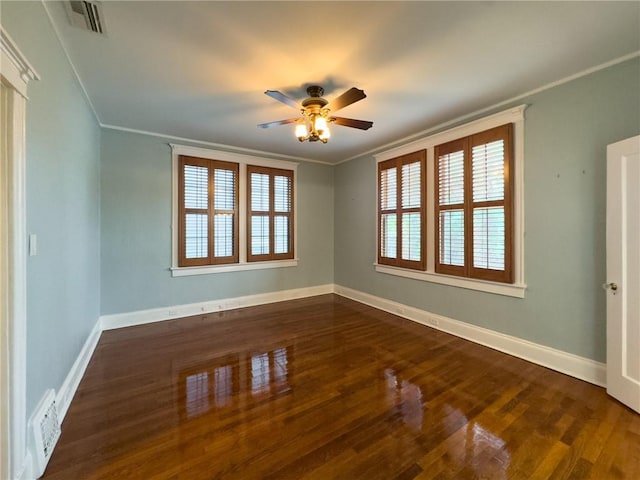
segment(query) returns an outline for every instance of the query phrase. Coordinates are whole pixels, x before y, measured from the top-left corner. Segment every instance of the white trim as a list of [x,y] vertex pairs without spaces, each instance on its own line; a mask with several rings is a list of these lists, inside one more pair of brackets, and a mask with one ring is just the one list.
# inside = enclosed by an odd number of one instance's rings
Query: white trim
[[524,120],[524,112],[528,105],[524,104],[463,124],[446,130],[385,151],[374,155],[377,163],[406,154],[425,149],[431,149],[437,145],[464,137],[492,128],[508,123],[521,124]]
[[468,340],[597,385],[604,386],[606,381],[606,371],[603,363],[522,339],[432,313],[360,291],[334,284],[325,284],[316,286],[195,303],[100,316],[101,330],[107,330],[146,324],[193,315],[197,315],[333,293]]
[[157,308],[117,314],[105,315],[100,317],[102,331],[107,330],[151,323],[194,315],[211,313],[277,302],[333,293],[334,289],[333,283],[315,286],[271,292],[202,302]]
[[452,286],[501,295],[521,298],[525,297],[526,284],[510,284],[458,277],[431,272],[414,270],[378,264],[374,264],[376,272],[404,277],[422,281]]
[[25,98],[27,98],[27,86],[29,81],[34,80],[39,80],[40,78],[36,71],[30,64],[6,31],[0,25],[0,64],[2,68],[2,74],[11,86],[11,87],[17,91]]
[[492,105],[439,124],[419,132],[400,139],[355,155],[339,161],[332,165],[339,165],[355,159],[375,154],[393,147],[397,145],[412,141],[417,138],[422,137],[441,130],[450,126],[459,124],[468,120],[522,100],[528,97],[588,75],[596,72],[627,61],[640,56],[640,50],[625,55],[558,80]]
[[[427,267],[425,271],[413,270],[374,264],[377,272],[400,276],[417,280],[426,281],[521,298],[525,297],[524,228],[524,112],[528,105],[520,105],[498,113],[458,126],[375,155],[376,163],[384,161],[421,150],[426,150],[427,186],[425,203],[427,222],[427,238],[423,240],[427,254]],[[435,208],[435,183],[434,174],[435,168],[434,149],[437,145],[499,126],[511,122],[514,127],[514,219],[513,226],[514,284],[505,284],[445,275],[435,272],[435,240],[432,234],[435,222],[434,214]],[[376,234],[376,259],[379,248],[380,236]],[[376,198],[378,198],[378,183],[376,179]],[[378,212],[376,208],[376,226]]]
[[156,137],[166,139],[173,139],[179,141],[203,145],[209,147],[228,149],[239,152],[244,152],[250,154],[262,156],[266,156],[296,161],[315,163],[332,166],[332,163],[322,161],[303,157],[299,157],[276,153],[223,144],[177,136],[169,134],[160,133],[108,124],[100,123],[101,127],[106,129]]
[[[171,231],[172,244],[171,265],[170,269],[173,277],[193,275],[199,275],[297,266],[298,258],[280,261],[252,262],[247,262],[247,249],[246,232],[247,226],[246,191],[248,182],[246,171],[247,165],[261,166],[289,170],[293,171],[293,222],[294,236],[293,241],[294,257],[298,249],[298,209],[297,168],[299,164],[295,162],[258,157],[232,152],[214,150],[169,143],[172,150],[172,208]],[[239,200],[238,211],[239,259],[238,263],[221,265],[211,265],[196,267],[178,267],[178,254],[179,206],[178,202],[179,160],[180,155],[190,156],[236,163],[239,165],[238,192]]]
[[201,158],[231,162],[240,164],[261,166],[292,170],[296,171],[299,163],[289,161],[273,159],[250,155],[232,152],[208,149],[184,145],[169,143],[172,149],[172,153],[176,156],[180,155],[193,156]]
[[[0,349],[9,351],[3,357],[8,358],[7,372],[8,394],[5,398],[7,410],[3,411],[2,428],[7,428],[9,441],[6,447],[8,451],[8,469],[10,478],[19,478],[28,474],[31,459],[26,444],[27,419],[26,414],[26,325],[27,321],[26,304],[26,247],[27,243],[26,224],[26,113],[27,87],[30,80],[38,80],[39,76],[4,29],[0,28],[0,70],[2,81],[11,88],[12,100],[12,118],[11,135],[8,139],[8,173],[9,177],[8,212],[9,216],[8,235],[9,251],[8,266],[9,290],[7,310],[8,316],[8,345],[0,345]],[[4,393],[6,384],[0,390]]]
[[292,259],[290,260],[284,260],[257,262],[241,262],[237,264],[215,265],[188,267],[174,267],[170,269],[173,277],[189,276],[194,275],[212,274],[233,272],[255,270],[291,267],[298,266],[298,259]]
[[56,399],[57,410],[60,423],[62,423],[86,369],[98,343],[101,333],[101,321],[98,319],[88,336],[79,354],[62,384],[57,392]]
[[583,357],[484,328],[480,327],[386,299],[335,284],[335,293],[342,296],[436,329],[523,359],[599,386],[606,386],[606,371],[605,364]]

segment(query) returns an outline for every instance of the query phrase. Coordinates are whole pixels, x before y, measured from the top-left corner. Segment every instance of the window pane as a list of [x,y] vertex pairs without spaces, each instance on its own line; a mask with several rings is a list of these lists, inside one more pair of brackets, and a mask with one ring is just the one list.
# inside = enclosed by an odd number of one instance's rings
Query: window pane
[[251,173],[250,179],[251,197],[251,211],[262,211],[266,212],[269,211],[269,174]]
[[233,245],[234,241],[233,222],[233,214],[216,214],[214,217],[214,257],[224,257],[233,256]]
[[481,201],[502,200],[504,197],[504,140],[501,140],[473,147],[472,152],[473,196],[474,201]]
[[291,182],[289,177],[276,175],[274,178],[274,210],[277,212],[291,212]]
[[289,253],[289,220],[287,216],[275,216],[274,221],[274,253],[278,254]]
[[388,169],[382,170],[381,175],[380,195],[381,203],[381,210],[388,210],[395,209],[397,204],[397,168],[390,168]]
[[185,256],[187,259],[196,258],[204,258],[208,257],[208,219],[206,214],[186,214],[185,223]]
[[233,367],[230,365],[226,365],[215,368],[214,374],[214,391],[215,405],[218,409],[231,403],[231,399],[235,391],[233,383],[234,378],[233,375]]
[[415,162],[410,164],[406,164],[402,166],[402,185],[401,189],[402,203],[402,208],[419,208],[421,204],[421,162]]
[[396,214],[382,214],[381,225],[381,256],[389,258],[397,258],[397,218]]
[[214,172],[214,208],[218,210],[235,210],[235,172],[231,170],[215,169]]
[[251,221],[251,255],[264,255],[269,254],[269,216],[252,216]]
[[421,260],[421,218],[420,213],[416,212],[414,213],[406,213],[402,215],[402,259],[406,260],[419,261]]
[[464,199],[464,151],[460,151],[440,156],[438,160],[439,164],[438,170],[439,176],[439,201],[440,205],[453,205],[463,203]]
[[270,365],[268,352],[252,356],[251,361],[251,372],[252,394],[255,395],[269,390],[270,386]]
[[208,168],[190,165],[184,165],[184,204],[185,208],[191,208],[208,209]]
[[439,260],[441,264],[460,266],[464,266],[464,212],[461,210],[440,211],[439,230],[440,228],[440,245]]
[[186,412],[189,418],[201,415],[209,410],[209,381],[207,371],[187,376],[185,384],[186,396],[185,402]]
[[473,243],[474,267],[496,270],[504,270],[505,266],[505,222],[504,207],[491,207],[474,209],[473,218]]

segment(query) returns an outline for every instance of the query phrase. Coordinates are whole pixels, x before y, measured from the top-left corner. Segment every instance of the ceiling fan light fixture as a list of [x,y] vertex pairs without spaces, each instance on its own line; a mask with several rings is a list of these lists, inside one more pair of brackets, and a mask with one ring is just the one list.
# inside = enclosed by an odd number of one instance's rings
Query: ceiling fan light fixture
[[307,127],[305,123],[298,123],[295,128],[295,135],[298,139],[301,142],[305,141],[308,137],[308,132]]
[[315,119],[315,130],[321,135],[326,130],[328,130],[328,127],[326,119],[322,116],[316,116]]
[[320,139],[323,143],[327,143],[328,139],[332,136],[331,135],[329,128],[327,127],[321,132],[319,137]]

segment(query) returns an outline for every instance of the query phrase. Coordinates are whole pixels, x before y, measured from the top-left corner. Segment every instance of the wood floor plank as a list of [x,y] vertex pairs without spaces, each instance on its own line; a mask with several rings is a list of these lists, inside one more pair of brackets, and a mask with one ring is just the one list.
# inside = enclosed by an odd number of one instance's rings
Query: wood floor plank
[[142,480],[255,479],[386,479],[545,478],[640,479],[640,417],[605,394],[604,389],[335,295],[323,296],[198,316],[104,332],[67,414],[61,438],[43,477],[48,480],[138,479]]

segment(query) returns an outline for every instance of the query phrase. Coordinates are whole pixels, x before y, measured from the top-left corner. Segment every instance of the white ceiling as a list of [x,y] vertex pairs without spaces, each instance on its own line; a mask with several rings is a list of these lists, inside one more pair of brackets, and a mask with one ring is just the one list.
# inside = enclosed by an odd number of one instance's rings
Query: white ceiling
[[[107,29],[106,37],[71,26],[61,3],[45,2],[63,42],[92,103],[101,124],[333,163],[370,151],[468,113],[479,110],[640,50],[640,2],[269,2],[224,2],[104,1],[103,8]],[[299,142],[294,138],[292,124],[259,130],[256,124],[297,116],[297,111],[264,95],[266,89],[280,90],[298,100],[306,97],[304,86],[321,84],[329,101],[352,86],[364,89],[369,97],[341,110],[337,115],[373,121],[374,125],[368,132],[334,125],[329,144]]]

